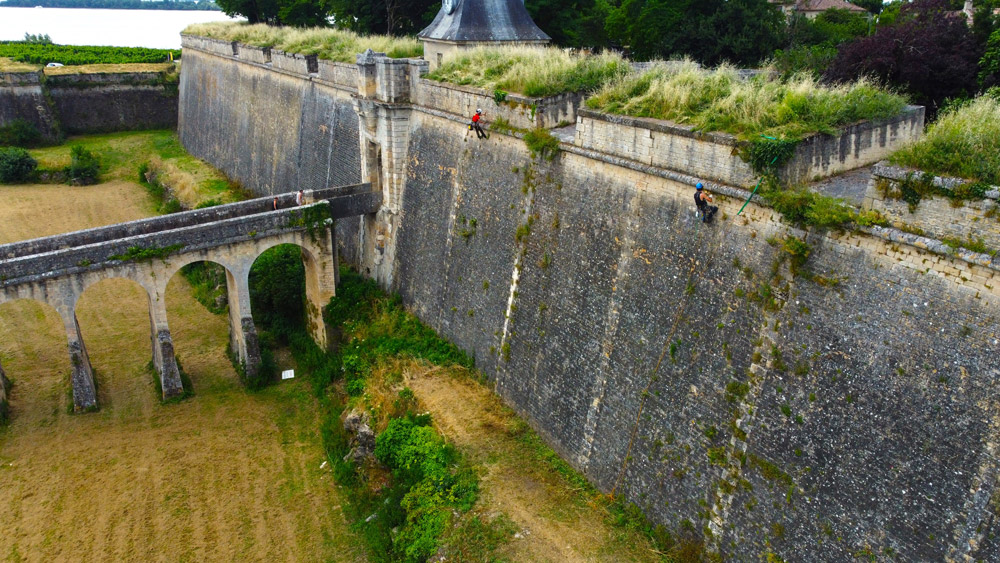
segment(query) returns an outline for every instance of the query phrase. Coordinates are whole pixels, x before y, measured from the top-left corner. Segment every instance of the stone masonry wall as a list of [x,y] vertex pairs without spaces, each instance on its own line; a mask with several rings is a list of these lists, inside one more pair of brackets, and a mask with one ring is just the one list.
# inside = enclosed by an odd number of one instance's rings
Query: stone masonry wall
[[269,52],[269,63],[254,62],[253,57],[241,58],[233,55],[241,49],[228,42],[184,36],[184,63],[180,86],[181,104],[178,130],[182,143],[191,154],[208,161],[259,195],[275,194],[304,189],[315,189],[360,183],[360,158],[358,122],[349,91],[322,78],[320,73],[310,74],[305,57],[296,58],[277,51]]
[[[658,523],[710,532],[711,543],[735,560],[752,560],[772,553],[787,560],[842,561],[861,553],[894,554],[905,560],[990,559],[1000,555],[996,451],[1000,428],[1000,399],[990,392],[1000,376],[994,357],[999,335],[1000,271],[866,234],[805,234],[785,226],[769,209],[750,205],[743,218],[734,217],[742,202],[723,196],[717,224],[705,227],[693,217],[690,186],[565,151],[552,163],[531,161],[521,140],[497,134],[485,141],[463,136],[463,124],[417,111],[414,116],[393,287],[422,319],[476,357],[476,365],[494,380],[497,390],[568,460],[605,490],[623,493]],[[791,276],[780,246],[767,241],[788,234],[803,236],[812,246],[807,275]]]
[[[984,199],[954,200],[944,196],[923,197],[911,213],[908,203],[903,200],[885,196],[887,192],[899,191],[900,183],[909,179],[919,181],[923,175],[920,171],[913,171],[881,163],[875,167],[865,196],[864,207],[878,211],[893,223],[919,229],[936,238],[947,237],[962,240],[981,240],[990,249],[1000,249],[1000,189],[995,187],[987,192]],[[951,190],[969,182],[961,179],[933,177],[931,181],[937,186]]]
[[502,117],[513,127],[524,129],[533,129],[538,127],[551,128],[563,123],[572,123],[576,121],[576,110],[581,106],[584,96],[578,93],[569,93],[543,98],[533,98],[509,92],[502,101],[497,101],[492,92],[481,89],[439,82],[420,78],[414,92],[414,103],[425,107],[434,108],[470,119],[477,109],[484,109],[484,119],[488,124]]
[[58,121],[46,98],[42,85],[42,72],[30,72],[28,73],[0,73],[0,126],[6,125],[17,119],[22,119],[33,124],[45,138],[55,140],[59,135]]
[[60,132],[74,134],[157,128],[171,129],[177,126],[178,96],[176,85],[165,82],[161,73],[152,72],[132,73],[100,73],[45,76],[39,73],[7,73],[0,81],[0,126],[19,118],[35,124],[47,139],[57,140]]
[[[723,133],[695,131],[692,127],[661,120],[613,115],[580,108],[578,114],[575,142],[578,146],[637,161],[649,165],[676,170],[702,178],[734,186],[749,187],[757,181],[758,175],[738,156],[739,143],[735,136]],[[876,162],[904,144],[915,139],[921,134],[923,126],[923,107],[909,107],[904,114],[896,118],[875,122],[865,122],[842,128],[837,135],[816,134],[803,140],[796,148],[795,154],[779,173],[789,183],[806,182]]]

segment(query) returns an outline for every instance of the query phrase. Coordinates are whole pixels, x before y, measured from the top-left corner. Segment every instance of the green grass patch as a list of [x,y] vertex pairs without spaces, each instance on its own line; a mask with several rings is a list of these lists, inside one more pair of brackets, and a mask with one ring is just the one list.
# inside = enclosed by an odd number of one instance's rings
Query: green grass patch
[[1000,90],[993,89],[990,95],[985,95],[966,103],[953,106],[940,113],[936,121],[928,127],[926,134],[917,142],[893,154],[889,160],[895,164],[914,167],[933,174],[964,178],[976,182],[984,182],[995,185],[1000,184]]
[[515,92],[532,97],[546,97],[568,92],[592,92],[614,78],[624,76],[630,69],[629,64],[620,55],[609,53],[593,56],[573,55],[554,47],[541,47],[519,46],[515,47],[482,47],[460,52],[446,58],[441,66],[425,77],[432,80],[487,89],[494,92],[494,98],[497,104],[510,102],[496,92]]
[[786,78],[777,78],[766,72],[747,80],[740,79],[736,67],[724,65],[714,69],[704,69],[690,61],[658,65],[644,72],[625,75],[609,82],[586,102],[587,107],[608,113],[668,120],[704,131],[720,131],[748,139],[764,134],[774,137],[794,140],[816,133],[834,133],[837,128],[862,120],[887,118],[899,115],[905,107],[906,99],[865,78],[844,86],[823,86],[811,75],[801,74]]
[[339,62],[356,63],[356,55],[370,49],[376,52],[383,52],[393,58],[410,58],[423,56],[423,45],[414,37],[398,37],[382,35],[361,35],[346,30],[327,28],[300,28],[271,26],[264,24],[248,24],[244,22],[213,22],[189,25],[182,33],[238,42],[257,47],[272,47],[286,52],[307,55],[316,55],[320,58]]

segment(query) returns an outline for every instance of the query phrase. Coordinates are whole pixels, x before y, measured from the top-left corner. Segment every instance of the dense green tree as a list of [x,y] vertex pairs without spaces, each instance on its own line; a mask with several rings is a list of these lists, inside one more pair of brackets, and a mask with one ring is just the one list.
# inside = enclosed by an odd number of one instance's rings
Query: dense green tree
[[278,16],[279,8],[278,0],[218,0],[216,3],[224,13],[231,17],[245,17],[251,23],[265,23],[274,25],[280,23]]
[[361,33],[371,33],[401,35],[413,35],[428,25],[436,15],[441,5],[440,0],[328,0],[328,5],[335,21],[336,26]]
[[828,79],[836,81],[849,81],[863,75],[873,75],[911,94],[915,101],[926,106],[932,115],[947,98],[968,96],[975,92],[977,68],[980,53],[965,19],[948,16],[952,8],[948,0],[917,0],[902,6],[894,24],[880,27],[875,34],[844,45],[826,73]]
[[820,75],[837,56],[838,46],[846,42],[867,34],[869,30],[869,20],[867,16],[840,9],[830,9],[811,19],[797,13],[789,19],[788,36],[788,47],[774,52],[774,63],[782,73],[787,74],[808,70]]
[[876,14],[880,13],[882,10],[884,5],[882,0],[849,0],[852,4],[856,5],[865,9],[871,13]]
[[620,4],[611,8],[605,23],[605,28],[610,38],[630,48],[634,57],[641,60],[687,55],[705,64],[713,65],[726,61],[742,65],[752,65],[769,56],[784,41],[785,19],[778,7],[765,0],[623,0]]
[[526,7],[536,24],[551,37],[556,45],[567,47],[599,47],[607,45],[607,37],[604,26],[610,7],[606,0],[532,0],[526,3]]

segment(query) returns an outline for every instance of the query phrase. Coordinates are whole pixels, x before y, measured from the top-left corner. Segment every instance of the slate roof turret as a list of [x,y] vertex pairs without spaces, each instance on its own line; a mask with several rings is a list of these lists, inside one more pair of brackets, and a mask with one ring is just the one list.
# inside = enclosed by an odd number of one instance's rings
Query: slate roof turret
[[536,26],[521,0],[443,0],[442,6],[433,22],[418,34],[418,38],[460,42],[548,42],[551,38]]

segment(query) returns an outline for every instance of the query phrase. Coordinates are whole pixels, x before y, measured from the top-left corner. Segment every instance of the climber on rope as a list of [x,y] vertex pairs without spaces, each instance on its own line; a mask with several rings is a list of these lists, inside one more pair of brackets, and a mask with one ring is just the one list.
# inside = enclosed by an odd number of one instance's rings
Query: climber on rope
[[706,190],[701,182],[696,183],[696,191],[694,196],[698,211],[701,216],[704,223],[710,222],[715,213],[718,211],[718,206],[708,205],[714,201],[711,194]]
[[477,134],[477,138],[483,139],[484,138],[488,138],[488,136],[482,128],[481,123],[482,109],[477,109],[476,114],[472,117],[472,121],[469,126],[470,130],[475,130]]

